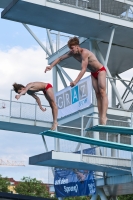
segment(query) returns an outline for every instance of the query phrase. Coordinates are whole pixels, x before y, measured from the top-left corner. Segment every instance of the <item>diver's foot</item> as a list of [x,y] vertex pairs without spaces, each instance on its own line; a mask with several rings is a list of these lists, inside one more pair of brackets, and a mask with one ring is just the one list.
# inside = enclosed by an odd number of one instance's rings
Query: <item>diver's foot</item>
[[107,117],[103,118],[101,118],[100,121],[100,125],[106,125],[107,121]]
[[58,125],[58,123],[56,122],[54,122],[51,128],[51,130],[55,131]]

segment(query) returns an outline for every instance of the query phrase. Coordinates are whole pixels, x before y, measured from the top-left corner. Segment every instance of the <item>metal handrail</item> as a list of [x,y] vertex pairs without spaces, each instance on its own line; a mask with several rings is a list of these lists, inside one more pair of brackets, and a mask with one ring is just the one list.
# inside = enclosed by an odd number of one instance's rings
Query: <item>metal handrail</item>
[[[65,0],[64,1],[62,0],[58,1],[54,0],[48,0],[46,1],[53,2],[59,4],[63,4],[68,6],[75,7],[81,9],[83,9],[95,12],[100,14],[101,17],[102,14],[107,15],[114,17],[115,16],[117,18],[128,21],[132,21],[130,20],[133,19],[132,13],[130,13],[131,16],[129,16],[129,11],[128,7],[133,6],[131,5],[130,5],[125,2],[120,2],[114,1],[112,2],[117,5],[114,7],[119,9],[117,11],[116,9],[116,13],[112,13],[107,10],[106,12],[106,10],[102,10],[102,5],[105,3],[100,0],[97,0],[97,2],[95,6],[92,7],[94,8],[88,6],[87,8],[87,4],[89,4],[89,2],[91,6],[91,2],[92,1],[82,0],[71,1],[69,0],[68,2]],[[118,7],[120,6],[118,5],[123,5],[123,4],[127,6],[127,9],[127,10],[122,8],[125,6]],[[121,14],[119,10],[120,8],[121,10]],[[126,13],[125,15],[123,14]],[[82,6],[81,4],[82,2]]]
[[[0,99],[1,102],[5,102],[8,106],[5,107],[8,107],[2,110],[4,111],[0,110],[0,116],[4,116],[12,118],[15,117],[13,118],[27,119],[31,119],[35,121],[36,124],[36,121],[44,121],[46,122],[46,120],[42,120],[43,119],[47,119],[47,123],[48,122],[52,121],[52,117],[51,110],[49,105],[43,105],[43,104],[41,105],[47,108],[47,111],[40,114],[39,113],[38,107],[36,103],[30,103],[22,102],[12,101],[8,100]],[[29,107],[30,106],[29,112],[28,113],[27,106]],[[40,119],[41,117],[41,120]]]

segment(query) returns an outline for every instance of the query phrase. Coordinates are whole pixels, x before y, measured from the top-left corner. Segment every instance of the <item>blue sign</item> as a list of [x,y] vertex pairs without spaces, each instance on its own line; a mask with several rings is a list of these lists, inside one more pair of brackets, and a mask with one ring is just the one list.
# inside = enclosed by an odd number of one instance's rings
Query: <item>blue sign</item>
[[[62,169],[56,168],[55,171],[54,183],[55,191],[57,197],[64,197],[77,196],[81,196],[92,195],[96,193],[96,189],[95,182],[94,173],[95,172],[86,170],[70,169]],[[86,154],[95,154],[95,148],[91,148],[91,149],[84,150]],[[75,152],[78,153],[80,152]]]
[[72,90],[72,104],[73,104],[79,101],[78,88],[78,86],[74,86],[76,87],[72,88],[71,92]]

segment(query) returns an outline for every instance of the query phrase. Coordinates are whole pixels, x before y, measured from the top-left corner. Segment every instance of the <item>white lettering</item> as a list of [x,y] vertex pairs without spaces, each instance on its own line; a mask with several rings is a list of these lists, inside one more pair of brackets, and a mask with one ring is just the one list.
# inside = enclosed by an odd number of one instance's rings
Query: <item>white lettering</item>
[[65,94],[66,98],[66,104],[69,105],[70,103],[69,98],[69,94],[67,93]]
[[63,101],[62,97],[59,97],[58,100],[58,107],[61,108],[63,107]]
[[82,98],[86,97],[85,90],[85,85],[82,85],[81,87],[82,91],[81,89],[81,94]]
[[55,181],[55,185],[68,184],[68,179],[66,179],[62,178],[64,179],[59,179]]
[[75,98],[77,101],[78,97],[76,91],[77,90],[74,90],[73,101],[73,103]]
[[78,191],[78,185],[77,184],[74,186],[68,187],[64,186],[64,191],[67,193],[71,192],[69,191],[74,191],[76,194]]
[[79,101],[79,107],[80,107],[87,103],[87,99],[88,98],[84,99],[81,101]]

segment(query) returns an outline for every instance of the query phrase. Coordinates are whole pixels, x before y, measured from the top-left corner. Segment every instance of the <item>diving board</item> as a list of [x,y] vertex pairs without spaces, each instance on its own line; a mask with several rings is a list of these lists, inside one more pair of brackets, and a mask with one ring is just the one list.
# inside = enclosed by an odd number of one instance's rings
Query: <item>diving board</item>
[[133,127],[124,127],[116,126],[102,125],[97,125],[86,129],[86,131],[92,131],[101,132],[116,133],[124,134],[129,135],[133,135]]
[[94,145],[106,147],[110,148],[123,150],[128,151],[129,151],[133,152],[133,147],[132,145],[128,145],[117,143],[107,141],[92,139],[94,138],[88,138],[81,136],[79,136],[71,134],[60,132],[48,130],[47,131],[41,132],[40,135],[44,135],[56,138],[60,138],[61,139],[73,141],[81,143]]

